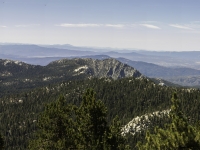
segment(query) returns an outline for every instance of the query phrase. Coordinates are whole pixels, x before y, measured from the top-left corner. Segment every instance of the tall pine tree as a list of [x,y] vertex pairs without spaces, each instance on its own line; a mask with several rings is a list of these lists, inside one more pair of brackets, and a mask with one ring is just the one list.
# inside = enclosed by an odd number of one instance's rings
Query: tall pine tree
[[83,98],[81,105],[78,111],[79,114],[78,123],[80,125],[81,131],[82,136],[83,134],[84,142],[84,148],[87,149],[103,149],[103,145],[107,142],[104,139],[104,137],[107,133],[108,132],[108,128],[106,119],[107,111],[102,101],[96,101],[94,91],[90,89],[88,89],[84,95]]
[[76,125],[77,127],[75,120],[74,122],[75,116],[76,106],[72,105],[67,105],[63,96],[61,96],[58,100],[47,105],[44,112],[40,115],[37,125],[38,126],[38,130],[35,139],[30,142],[29,148],[34,150],[37,149],[52,149],[61,150],[73,148],[76,148],[77,145],[76,145],[78,137],[76,137],[76,129],[77,131]]
[[95,93],[92,89],[88,89],[85,94],[84,94],[82,103],[79,109],[79,122],[81,130],[84,140],[84,149],[89,150],[120,150],[128,149],[128,146],[125,145],[126,141],[124,137],[122,137],[121,132],[121,125],[119,119],[118,121],[118,117],[114,118],[110,126],[108,124],[106,119],[107,115],[107,110],[105,106],[101,100],[96,101],[95,97]]

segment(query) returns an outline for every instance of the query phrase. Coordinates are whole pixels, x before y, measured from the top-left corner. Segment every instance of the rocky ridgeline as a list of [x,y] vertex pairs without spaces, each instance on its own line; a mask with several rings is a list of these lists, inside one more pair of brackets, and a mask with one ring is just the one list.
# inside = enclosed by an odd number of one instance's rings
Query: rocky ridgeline
[[132,67],[131,67],[126,64],[124,64],[117,60],[112,58],[102,60],[87,58],[78,58],[74,59],[64,59],[60,60],[50,63],[51,65],[55,65],[64,68],[62,67],[67,65],[65,64],[70,64],[73,62],[74,65],[77,66],[74,70],[75,73],[79,74],[86,73],[92,76],[101,78],[104,77],[110,77],[114,79],[117,79],[127,77],[140,77],[142,76],[141,73]]
[[148,128],[148,127],[151,123],[151,118],[156,117],[162,118],[164,115],[168,115],[170,111],[171,110],[164,110],[162,111],[158,111],[148,114],[143,115],[139,117],[140,116],[138,116],[134,118],[126,125],[122,128],[122,133],[120,133],[124,136],[129,133],[131,133],[133,135],[138,132],[140,132],[140,131]]
[[127,77],[140,77],[141,75],[142,74],[138,71],[134,69],[134,68],[120,62],[115,59],[109,58],[111,59],[107,59],[100,61],[102,60],[88,60],[89,64],[88,64],[92,69],[93,67],[94,72],[94,76],[101,77],[112,77],[114,79],[122,78]]

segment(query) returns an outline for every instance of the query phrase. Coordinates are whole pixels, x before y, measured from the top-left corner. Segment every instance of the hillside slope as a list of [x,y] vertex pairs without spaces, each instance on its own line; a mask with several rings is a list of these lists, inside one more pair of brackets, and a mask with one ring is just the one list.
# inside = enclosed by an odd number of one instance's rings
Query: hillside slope
[[[0,99],[0,128],[2,129],[2,133],[6,139],[6,149],[27,149],[28,140],[33,136],[32,134],[37,129],[36,126],[38,115],[44,110],[44,106],[48,103],[56,100],[62,94],[65,98],[67,103],[71,103],[79,106],[82,99],[82,94],[84,93],[85,89],[92,88],[96,91],[96,98],[102,100],[108,109],[108,123],[112,120],[114,116],[118,115],[123,125],[125,125],[135,117],[151,113],[157,111],[169,110],[171,95],[176,90],[181,101],[181,107],[184,113],[191,118],[191,121],[195,122],[200,119],[199,112],[200,103],[198,100],[200,97],[200,90],[185,89],[170,87],[160,86],[145,78],[137,78],[131,77],[129,78],[123,78],[118,80],[114,80],[111,78],[103,78],[101,79],[95,78],[84,80],[75,80],[63,82],[53,85],[50,84],[40,88],[23,92],[24,93],[6,95]],[[166,121],[158,119],[151,120],[151,126],[158,125],[162,125]],[[131,136],[133,145],[140,139],[143,138],[144,134],[140,135],[139,131],[135,137]]]
[[32,65],[17,61],[5,60],[0,60],[0,87],[3,91],[7,90],[10,92],[14,90],[19,90],[28,89],[40,86],[48,85],[48,84],[60,82],[68,80],[80,79],[84,79],[94,77],[102,78],[103,77],[108,77],[116,79],[127,77],[142,77],[141,73],[134,69],[134,68],[120,62],[112,58],[103,60],[99,60],[84,58],[77,58],[75,59],[64,59],[52,62],[46,66]]

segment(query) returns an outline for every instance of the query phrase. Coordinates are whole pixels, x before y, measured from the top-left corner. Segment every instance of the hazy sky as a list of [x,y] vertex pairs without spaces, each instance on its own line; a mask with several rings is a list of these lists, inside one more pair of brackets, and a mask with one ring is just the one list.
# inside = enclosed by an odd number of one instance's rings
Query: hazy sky
[[77,46],[104,47],[140,49],[153,50],[186,51],[184,50],[200,50],[200,0],[0,0],[0,42],[40,44],[71,44]]

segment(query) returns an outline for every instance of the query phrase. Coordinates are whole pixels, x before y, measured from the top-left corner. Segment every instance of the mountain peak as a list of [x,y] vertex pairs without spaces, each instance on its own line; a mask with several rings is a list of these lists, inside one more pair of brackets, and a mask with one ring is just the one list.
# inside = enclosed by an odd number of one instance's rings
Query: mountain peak
[[102,78],[103,77],[110,77],[114,79],[117,79],[127,77],[138,77],[142,76],[140,72],[131,67],[126,64],[124,64],[117,60],[113,58],[109,58],[102,60],[95,59],[89,58],[75,58],[73,59],[63,59],[55,61],[49,64],[48,66],[56,66],[60,68],[64,68],[70,65],[74,66],[74,72],[78,73],[81,72],[82,74],[84,69],[85,71],[85,73],[90,75],[91,76]]

